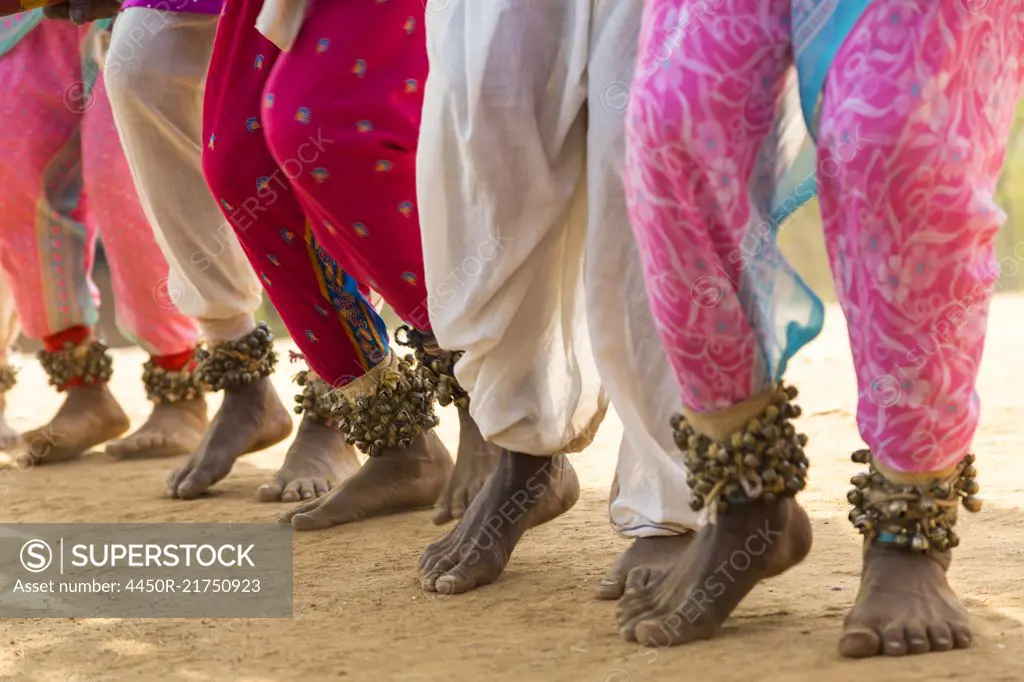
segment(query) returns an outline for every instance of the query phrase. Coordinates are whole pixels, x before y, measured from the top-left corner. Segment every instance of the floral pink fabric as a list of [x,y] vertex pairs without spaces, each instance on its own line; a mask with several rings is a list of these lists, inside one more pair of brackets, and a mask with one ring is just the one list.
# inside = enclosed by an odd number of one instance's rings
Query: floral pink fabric
[[[975,381],[982,352],[990,296],[998,271],[992,243],[1004,216],[992,199],[1021,86],[1024,45],[1024,1],[1012,0],[972,5],[958,0],[875,0],[843,45],[827,78],[820,122],[817,174],[824,227],[837,289],[848,324],[859,383],[858,422],[862,436],[881,463],[902,471],[937,471],[956,463],[969,449],[980,413]],[[647,0],[640,54],[658,54],[658,67],[640,70],[634,84],[628,135],[627,178],[632,220],[642,255],[652,308],[689,409],[708,412],[736,403],[765,387],[768,379],[752,371],[758,336],[731,285],[745,260],[735,257],[752,212],[745,181],[771,128],[775,108],[792,65],[791,0],[719,0],[673,42],[677,27],[706,3],[695,0]]]

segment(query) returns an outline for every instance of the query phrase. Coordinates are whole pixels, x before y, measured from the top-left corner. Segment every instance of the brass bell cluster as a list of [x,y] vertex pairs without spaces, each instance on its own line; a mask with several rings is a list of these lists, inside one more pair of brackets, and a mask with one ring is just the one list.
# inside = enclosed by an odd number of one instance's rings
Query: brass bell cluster
[[331,412],[336,426],[344,435],[347,443],[355,446],[370,457],[380,455],[385,449],[406,449],[423,430],[435,427],[439,421],[434,412],[435,386],[432,374],[410,356],[398,360],[395,366],[387,368],[378,376],[370,393],[354,398],[342,397],[335,403]]
[[808,440],[805,434],[797,433],[790,421],[800,416],[801,409],[792,402],[797,396],[797,389],[779,382],[767,408],[727,440],[715,442],[706,436],[698,434],[683,415],[675,415],[672,420],[675,442],[685,454],[685,463],[689,472],[687,480],[692,492],[691,508],[696,511],[707,508],[719,513],[727,512],[730,503],[742,503],[758,500],[768,503],[777,501],[779,497],[795,495],[805,487],[809,463],[803,449]]
[[878,540],[884,533],[892,537],[884,540],[899,547],[921,552],[932,551],[943,552],[958,546],[959,538],[953,529],[957,519],[957,511],[960,504],[970,512],[980,511],[983,502],[975,496],[980,489],[976,480],[975,455],[967,454],[953,474],[943,481],[929,485],[899,485],[890,482],[875,468],[870,450],[859,450],[852,454],[853,462],[870,465],[868,472],[855,475],[850,481],[854,486],[846,498],[854,506],[849,515],[850,521],[868,541]]
[[294,382],[304,390],[295,396],[296,405],[293,409],[296,414],[303,415],[319,423],[332,427],[334,423],[332,412],[335,402],[333,395],[335,389],[310,370],[302,370],[295,375]]
[[82,383],[87,385],[107,383],[112,375],[112,361],[106,345],[96,340],[90,343],[76,346],[70,342],[65,342],[64,347],[57,351],[41,351],[36,355],[49,378],[49,383],[61,391],[72,379],[81,378]]
[[143,383],[149,400],[156,404],[169,404],[181,401],[199,399],[203,394],[203,390],[196,378],[196,373],[194,369],[190,368],[177,371],[169,371],[150,360],[143,364]]
[[196,379],[206,390],[217,391],[241,386],[272,375],[278,357],[273,348],[273,336],[265,322],[260,322],[254,330],[239,339],[218,343],[211,350],[199,349],[196,354],[198,365],[196,369]]
[[[432,335],[414,329],[408,326],[400,326],[396,332],[396,340],[399,344],[413,349],[417,361],[433,374],[437,401],[444,407],[453,403],[460,408],[469,409],[469,395],[460,385],[454,375],[454,367],[463,354],[461,351],[445,351],[440,348]],[[404,333],[404,340],[399,334]]]

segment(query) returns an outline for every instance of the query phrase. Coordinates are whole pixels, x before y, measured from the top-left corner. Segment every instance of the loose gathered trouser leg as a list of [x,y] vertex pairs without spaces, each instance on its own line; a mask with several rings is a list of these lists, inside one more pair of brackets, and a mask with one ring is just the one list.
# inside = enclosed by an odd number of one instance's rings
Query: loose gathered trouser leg
[[197,319],[205,340],[215,343],[240,337],[255,328],[254,314],[261,302],[261,286],[234,233],[209,190],[202,173],[202,109],[206,78],[212,52],[218,17],[145,8],[129,8],[117,16],[104,70],[114,116],[142,205],[154,231],[156,239],[171,267],[164,295],[184,313]]
[[613,0],[488,0],[454,0],[445,12],[427,13],[430,72],[426,90],[418,164],[419,198],[431,321],[442,347],[465,350],[456,371],[461,384],[471,393],[471,412],[486,439],[510,450],[539,455],[580,450],[591,441],[610,398],[625,427],[618,467],[620,489],[610,507],[614,525],[630,535],[660,534],[695,527],[699,521],[688,505],[685,477],[666,425],[670,414],[680,407],[678,393],[645,302],[639,265],[628,224],[621,172],[624,142],[624,117],[642,3]]
[[[818,179],[825,234],[837,290],[848,325],[859,386],[858,425],[879,464],[900,472],[938,472],[958,463],[968,450],[978,422],[979,402],[975,386],[987,323],[988,303],[999,270],[994,260],[994,237],[1005,216],[993,200],[1024,73],[1024,4],[1019,0],[990,3],[982,11],[970,12],[960,0],[874,0],[839,50],[825,84],[818,140]],[[736,404],[765,389],[766,376],[751,371],[763,349],[733,283],[740,281],[742,238],[753,215],[746,179],[771,125],[775,105],[792,62],[791,7],[787,0],[722,0],[660,65],[641,74],[634,84],[628,136],[627,173],[631,215],[643,259],[652,308],[688,409],[706,413]],[[654,52],[668,43],[675,21],[705,4],[696,0],[648,0],[640,50]],[[711,278],[720,284],[715,302],[689,295]]]
[[204,106],[204,171],[210,187],[270,297],[315,373],[337,387],[349,383],[383,361],[388,353],[387,328],[364,294],[370,286],[405,320],[422,331],[429,331],[415,190],[415,157],[422,102],[421,87],[427,72],[420,0],[391,0],[387,2],[314,2],[293,48],[285,54],[254,28],[263,0],[229,1],[219,23]]
[[42,339],[74,327],[93,327],[97,321],[98,292],[90,279],[97,236],[102,239],[110,268],[117,322],[122,333],[154,356],[179,355],[195,347],[198,334],[194,321],[182,314],[159,292],[169,270],[138,202],[130,172],[121,149],[102,79],[98,79],[89,100],[78,100],[74,95],[84,79],[82,60],[86,30],[67,23],[45,20],[0,59],[0,117],[4,122],[0,137],[0,260],[27,337]]

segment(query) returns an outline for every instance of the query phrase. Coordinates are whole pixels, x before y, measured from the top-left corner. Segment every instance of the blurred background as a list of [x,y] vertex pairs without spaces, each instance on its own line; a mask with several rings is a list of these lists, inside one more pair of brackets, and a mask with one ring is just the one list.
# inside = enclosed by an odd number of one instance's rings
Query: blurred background
[[[997,190],[997,200],[1008,216],[997,239],[997,255],[1001,263],[1001,276],[997,291],[1014,291],[1024,288],[1024,104],[1018,110],[1008,147],[1006,165]],[[780,228],[780,243],[792,262],[808,283],[827,301],[835,301],[835,294],[826,254],[816,201],[807,205]],[[115,326],[108,267],[100,245],[94,276],[105,303],[100,308],[99,336],[109,345],[115,347],[130,345]],[[287,333],[272,305],[265,297],[260,317],[268,321],[279,339],[286,337]],[[401,322],[389,308],[385,307],[383,315],[391,330]],[[35,352],[39,346],[22,338],[17,347],[20,351]]]

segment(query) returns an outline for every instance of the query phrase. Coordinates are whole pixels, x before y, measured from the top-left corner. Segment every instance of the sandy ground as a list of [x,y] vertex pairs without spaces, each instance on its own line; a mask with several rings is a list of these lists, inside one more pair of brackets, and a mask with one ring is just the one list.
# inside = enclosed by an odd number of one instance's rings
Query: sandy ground
[[[846,518],[845,492],[854,467],[847,455],[860,444],[853,422],[854,378],[842,323],[833,307],[826,332],[794,364],[790,379],[801,388],[813,465],[810,489],[801,497],[813,516],[816,544],[806,564],[758,588],[736,613],[720,640],[666,651],[643,651],[620,640],[613,627],[614,605],[592,600],[594,585],[627,542],[610,531],[604,509],[621,428],[614,415],[605,423],[594,446],[574,459],[585,489],[580,503],[566,516],[527,535],[499,583],[459,598],[431,598],[420,591],[413,572],[421,548],[441,534],[423,511],[295,537],[294,620],[9,620],[0,622],[0,680],[151,680],[268,682],[274,680],[584,680],[591,682],[778,680],[1024,680],[1024,545],[1024,460],[1019,455],[1022,408],[1016,396],[1024,382],[1020,345],[1024,335],[1024,297],[998,298],[981,383],[985,417],[977,438],[985,511],[962,522],[964,541],[951,580],[969,604],[978,637],[974,650],[900,660],[841,661],[835,646],[842,618],[856,595],[859,543]],[[283,456],[284,446],[243,459],[211,497],[190,503],[161,499],[162,482],[172,462],[115,463],[99,452],[72,464],[21,472],[0,505],[2,522],[266,521],[286,506],[253,503],[251,493]],[[24,357],[22,381],[14,392],[10,414],[17,428],[34,426],[58,404],[35,361]],[[148,408],[138,378],[141,353],[117,350],[115,391],[138,424]],[[458,423],[452,414],[443,414],[444,440],[454,449]],[[276,378],[282,395],[292,395],[287,369]]]

